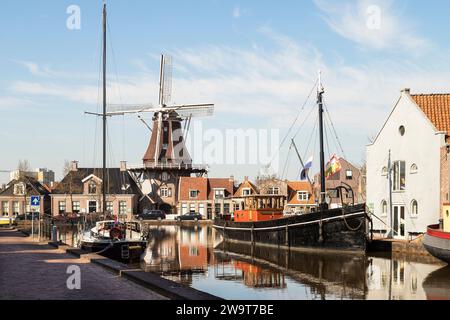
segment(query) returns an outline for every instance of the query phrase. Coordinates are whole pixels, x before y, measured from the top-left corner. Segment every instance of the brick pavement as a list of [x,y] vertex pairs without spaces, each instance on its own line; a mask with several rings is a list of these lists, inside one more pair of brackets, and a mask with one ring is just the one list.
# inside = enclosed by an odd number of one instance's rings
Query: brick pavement
[[[99,266],[65,253],[46,244],[33,242],[31,238],[25,236],[21,233],[14,230],[0,230],[0,300],[163,300],[167,298],[114,274]],[[81,270],[81,290],[68,290],[66,283],[68,278],[67,269],[70,265],[78,265]]]

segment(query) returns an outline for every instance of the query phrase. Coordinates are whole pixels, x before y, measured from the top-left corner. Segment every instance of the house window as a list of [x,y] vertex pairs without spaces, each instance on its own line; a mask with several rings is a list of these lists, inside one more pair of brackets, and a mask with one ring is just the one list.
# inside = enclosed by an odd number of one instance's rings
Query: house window
[[18,201],[14,201],[13,204],[13,215],[17,216],[19,213],[19,203]]
[[413,164],[410,169],[410,173],[413,174],[419,173],[418,172],[418,166],[415,164]]
[[411,204],[411,216],[416,217],[418,216],[418,202],[415,200],[413,200]]
[[97,212],[97,202],[95,201],[89,201],[88,204],[88,211],[89,213],[93,213]]
[[353,180],[353,171],[351,170],[346,170],[346,179],[349,180]]
[[162,175],[162,181],[166,182],[167,181],[168,181],[169,176],[167,172],[163,172]]
[[309,200],[309,193],[305,191],[298,191],[297,193],[297,197],[298,201],[305,201]]
[[230,204],[228,203],[224,203],[224,214],[230,214]]
[[242,190],[242,196],[250,196],[251,194],[251,189],[249,188],[245,188],[243,189]]
[[215,206],[215,214],[218,215],[221,213],[221,205],[220,203],[216,203]]
[[60,215],[67,213],[66,212],[66,201],[59,201],[58,206],[58,211]]
[[387,217],[387,213],[388,209],[387,203],[384,199],[381,204],[381,216],[383,217]]
[[396,161],[395,163],[394,161],[393,172],[393,191],[405,191],[406,187],[405,170],[406,164],[405,166],[405,161]]
[[269,187],[268,190],[268,195],[279,195],[280,191],[279,187]]
[[80,202],[78,201],[73,201],[72,204],[72,212],[77,214],[80,213]]
[[25,185],[23,183],[19,183],[14,185],[14,195],[21,196],[25,195]]
[[160,196],[164,198],[170,197],[169,196],[169,188],[165,187],[164,187],[160,189]]
[[225,197],[225,190],[223,189],[215,189],[214,192],[215,199],[221,199]]
[[388,174],[388,168],[387,167],[383,167],[382,170],[382,176],[387,176]]
[[113,212],[113,202],[109,201],[107,202],[106,203],[106,211],[110,213],[111,215]]
[[404,136],[405,135],[405,131],[406,131],[404,126],[403,125],[399,127],[399,132],[401,136]]
[[198,198],[199,192],[198,190],[190,190],[190,198],[193,199],[194,199]]
[[9,216],[9,203],[5,201],[3,202],[2,203],[2,215],[5,216]]
[[125,201],[120,201],[119,204],[119,215],[126,215],[127,213],[127,202]]
[[195,213],[196,211],[196,205],[193,203],[191,203],[190,206],[190,211],[191,213]]
[[92,182],[89,182],[88,187],[88,193],[91,194],[97,194],[97,185],[94,181],[90,181]]

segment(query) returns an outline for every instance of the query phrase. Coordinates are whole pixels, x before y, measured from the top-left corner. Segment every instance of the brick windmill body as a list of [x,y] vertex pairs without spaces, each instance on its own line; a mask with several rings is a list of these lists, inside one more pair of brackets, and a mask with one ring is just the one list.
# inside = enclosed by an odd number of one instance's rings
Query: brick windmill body
[[[161,61],[159,103],[157,107],[146,105],[110,106],[111,110],[117,110],[108,113],[111,115],[138,114],[139,118],[144,122],[151,132],[150,142],[144,156],[142,165],[126,168],[141,189],[142,195],[138,202],[140,211],[147,209],[159,209],[164,211],[168,214],[177,214],[176,209],[179,181],[180,177],[188,177],[193,175],[202,176],[207,173],[207,166],[195,166],[185,144],[185,140],[193,117],[214,115],[214,104],[184,105],[169,105],[171,94],[172,67],[170,57],[162,56]],[[143,113],[153,113],[152,126],[148,125],[139,115]]]

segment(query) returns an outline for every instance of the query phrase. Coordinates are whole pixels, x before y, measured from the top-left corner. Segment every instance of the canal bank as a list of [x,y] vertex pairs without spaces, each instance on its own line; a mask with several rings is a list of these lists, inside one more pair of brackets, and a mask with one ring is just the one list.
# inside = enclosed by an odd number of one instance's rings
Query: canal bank
[[[97,255],[86,255],[79,250],[67,246],[36,242],[19,231],[12,229],[0,229],[0,300],[7,300],[159,300],[176,299],[195,300],[212,299],[217,298],[194,289],[187,288],[153,274],[148,274]],[[80,290],[70,290],[66,284],[71,274],[67,272],[72,265],[80,269]]]

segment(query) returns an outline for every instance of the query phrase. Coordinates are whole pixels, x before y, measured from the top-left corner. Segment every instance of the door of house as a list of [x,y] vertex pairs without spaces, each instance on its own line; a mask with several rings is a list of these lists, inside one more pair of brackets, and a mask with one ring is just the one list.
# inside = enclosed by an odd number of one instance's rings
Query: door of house
[[393,225],[394,233],[394,237],[400,239],[404,239],[406,234],[405,225],[405,206],[403,205],[394,205],[393,208],[394,223]]
[[204,218],[205,216],[205,206],[202,202],[200,205],[199,203],[199,212]]

